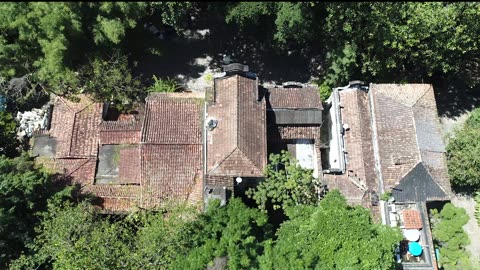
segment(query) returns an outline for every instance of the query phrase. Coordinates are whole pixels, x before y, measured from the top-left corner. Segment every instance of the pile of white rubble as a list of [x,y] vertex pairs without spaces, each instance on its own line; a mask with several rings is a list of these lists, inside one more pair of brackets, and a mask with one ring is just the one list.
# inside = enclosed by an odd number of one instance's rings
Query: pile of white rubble
[[19,125],[17,132],[17,137],[19,140],[23,140],[25,136],[31,137],[33,134],[33,132],[45,128],[47,124],[48,118],[48,114],[47,112],[50,104],[46,104],[39,109],[34,107],[31,111],[19,112],[17,113],[16,120]]

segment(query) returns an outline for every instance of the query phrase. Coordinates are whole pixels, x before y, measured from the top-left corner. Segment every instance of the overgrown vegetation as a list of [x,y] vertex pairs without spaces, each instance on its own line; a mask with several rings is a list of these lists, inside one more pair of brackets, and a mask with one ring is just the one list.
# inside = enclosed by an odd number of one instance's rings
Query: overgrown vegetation
[[154,83],[148,88],[148,92],[176,92],[179,88],[179,87],[175,81],[171,79],[167,78],[168,79],[158,79],[154,74],[153,77]]
[[267,243],[264,255],[260,258],[262,269],[390,269],[394,267],[393,251],[398,243],[403,237],[398,229],[373,223],[369,211],[361,206],[353,207],[348,206],[345,199],[337,189],[328,193],[318,206],[299,205],[286,209],[289,220],[284,222],[276,233],[277,239]]
[[457,130],[456,131],[454,137],[450,139],[446,149],[447,153],[448,169],[451,181],[453,186],[462,189],[466,189],[471,192],[480,189],[480,157],[478,154],[480,151],[480,109],[474,109],[464,125],[464,126]]
[[36,234],[34,228],[40,223],[42,214],[47,210],[47,206],[58,204],[65,200],[70,198],[71,194],[72,188],[67,188],[63,189],[60,183],[53,184],[53,177],[41,169],[35,168],[32,160],[26,154],[12,159],[0,154],[0,268],[6,269],[9,261],[16,258],[25,251],[25,248],[31,244]]
[[269,161],[265,170],[265,180],[259,183],[256,189],[250,189],[245,193],[251,198],[253,198],[262,210],[266,210],[267,204],[271,203],[274,210],[279,209],[285,209],[292,206],[301,204],[306,205],[314,205],[320,201],[319,195],[320,182],[313,177],[313,170],[302,168],[289,152],[282,150],[281,154],[270,154]]
[[440,212],[435,209],[431,209],[432,233],[433,239],[440,248],[440,255],[439,264],[444,270],[455,269],[473,269],[469,256],[469,254],[464,247],[470,243],[468,236],[465,232],[462,227],[468,222],[469,218],[464,208],[455,207],[452,203],[446,203]]

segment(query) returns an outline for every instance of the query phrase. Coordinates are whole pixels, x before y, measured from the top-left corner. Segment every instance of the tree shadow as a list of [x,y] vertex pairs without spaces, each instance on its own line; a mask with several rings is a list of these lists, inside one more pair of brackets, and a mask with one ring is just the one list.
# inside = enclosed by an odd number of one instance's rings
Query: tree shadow
[[470,88],[460,79],[447,79],[439,78],[437,79],[433,79],[432,83],[434,88],[436,102],[437,104],[438,114],[442,117],[455,118],[460,116],[465,113],[469,112],[475,108],[480,106],[480,85],[474,88]]
[[[235,61],[248,65],[251,72],[256,73],[260,80],[278,83],[290,81],[308,82],[312,76],[318,72],[315,60],[321,59],[321,53],[305,49],[310,47],[315,48],[319,46],[294,46],[300,48],[295,50],[279,49],[271,38],[265,36],[265,31],[261,29],[251,32],[241,31],[233,24],[226,24],[223,17],[214,17],[202,14],[201,19],[189,26],[187,30],[194,32],[208,26],[209,33],[202,38],[194,39],[179,35],[175,35],[165,40],[161,40],[150,34],[142,25],[137,27],[132,33],[127,46],[137,64],[135,72],[149,79],[154,75],[161,77],[178,78],[178,75],[183,75],[187,79],[198,79],[205,70],[207,66],[213,70],[218,70],[222,65],[223,55],[230,55]],[[213,61],[204,61],[200,64],[194,61],[198,58],[206,58],[208,55]]]

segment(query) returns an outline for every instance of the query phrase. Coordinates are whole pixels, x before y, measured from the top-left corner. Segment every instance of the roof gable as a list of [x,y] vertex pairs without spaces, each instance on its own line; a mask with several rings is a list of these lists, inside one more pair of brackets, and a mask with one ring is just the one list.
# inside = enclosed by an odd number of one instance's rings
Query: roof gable
[[[266,165],[266,119],[265,100],[257,101],[257,93],[258,89],[256,80],[237,75],[215,79],[214,99],[214,103],[208,106],[208,116],[215,118],[218,122],[216,127],[207,133],[207,169],[210,174],[221,175],[228,171],[228,175],[232,175],[243,176],[245,172],[249,176],[262,176],[262,172]],[[224,163],[229,165],[232,160],[241,165],[236,168],[230,167],[223,169],[218,169]],[[250,169],[246,168],[250,165]]]
[[444,190],[439,186],[422,162],[419,162],[404,176],[400,182],[392,191],[393,196],[397,202],[408,202],[423,201],[444,200],[448,198],[448,196]]
[[232,153],[222,160],[222,162],[211,170],[209,174],[221,175],[236,176],[257,176],[263,173],[261,169],[255,164],[251,161],[249,157],[242,152],[238,147]]

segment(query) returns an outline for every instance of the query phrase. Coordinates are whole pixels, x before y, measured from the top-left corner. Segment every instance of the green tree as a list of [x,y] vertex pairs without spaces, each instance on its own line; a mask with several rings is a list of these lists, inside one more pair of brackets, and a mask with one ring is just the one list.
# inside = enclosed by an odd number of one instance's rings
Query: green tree
[[476,189],[480,188],[480,157],[478,154],[480,151],[480,109],[474,109],[462,128],[456,130],[454,137],[450,139],[446,148],[447,152],[447,162],[450,179],[453,186],[463,188]]
[[348,42],[357,47],[356,69],[350,70],[346,77],[356,76],[360,75],[365,78],[379,80],[417,80],[429,77],[435,74],[459,74],[468,65],[478,63],[479,55],[479,44],[474,39],[480,32],[480,25],[477,19],[480,13],[480,5],[476,3],[425,3],[399,2],[386,4],[382,3],[330,3],[326,3],[325,38],[328,51],[333,52],[342,47]]
[[34,228],[39,222],[39,215],[44,211],[46,211],[48,203],[58,203],[63,200],[70,198],[71,188],[64,189],[60,186],[52,181],[52,177],[46,172],[42,170],[34,168],[34,164],[29,157],[25,155],[12,159],[0,155],[0,268],[5,269],[10,260],[17,258],[33,240],[35,235]]
[[160,16],[162,21],[164,24],[172,26],[178,31],[183,29],[183,26],[186,20],[186,17],[194,6],[192,2],[184,1],[186,2],[150,2],[151,9],[156,16]]
[[134,269],[133,265],[134,261],[130,260],[129,254],[132,247],[134,236],[130,228],[125,227],[120,221],[111,223],[107,220],[98,217],[98,213],[87,201],[75,206],[69,203],[61,207],[53,207],[44,215],[44,219],[38,229],[39,233],[32,248],[37,252],[30,256],[23,256],[13,263],[12,269],[35,269],[39,267],[57,269]]
[[107,101],[112,102],[115,107],[121,111],[125,111],[132,108],[135,103],[142,102],[146,95],[141,82],[140,78],[133,76],[128,64],[128,60],[126,56],[117,51],[106,60],[97,57],[91,60],[89,64],[82,69],[80,73],[81,79],[81,91],[92,94],[99,102]]
[[79,80],[75,71],[85,64],[85,57],[99,52],[106,52],[115,47],[121,47],[128,31],[137,26],[137,21],[147,15],[147,4],[139,2],[111,2],[85,3],[63,2],[54,3],[38,2],[31,2],[27,3],[0,3],[0,15],[3,19],[0,23],[0,73],[7,81],[11,79],[31,75],[32,81],[59,92],[76,92]]
[[17,152],[16,148],[19,144],[16,138],[16,131],[17,125],[13,118],[11,114],[5,111],[0,111],[0,155],[5,155],[11,157],[15,156]]
[[260,257],[261,269],[392,269],[394,265],[393,251],[402,237],[399,230],[388,226],[373,223],[370,211],[360,206],[352,207],[348,206],[345,199],[338,190],[331,190],[317,206],[299,205],[287,208],[286,212],[289,220],[284,222],[276,233],[277,239],[268,243],[265,248],[265,253]]
[[172,269],[203,269],[217,257],[228,257],[228,269],[248,269],[257,268],[257,256],[263,252],[263,241],[271,236],[270,231],[271,227],[267,223],[268,218],[265,214],[256,209],[249,208],[238,198],[232,198],[225,207],[221,207],[219,200],[210,201],[206,212],[199,217],[195,222],[191,224],[189,236],[191,240],[191,248],[187,255],[178,257],[177,261],[173,265]]
[[198,217],[198,213],[195,208],[179,205],[168,209],[159,212],[140,212],[130,214],[127,220],[137,229],[135,244],[135,251],[132,258],[136,263],[134,269],[172,269],[171,265],[180,255],[189,253],[191,246],[191,233],[199,233],[189,230],[191,223]]
[[436,209],[431,209],[432,221],[432,235],[434,240],[440,247],[440,256],[439,263],[445,270],[454,269],[473,269],[470,261],[468,252],[464,247],[470,243],[468,236],[463,229],[463,226],[468,222],[469,218],[464,208],[456,207],[452,203],[447,203],[439,213]]
[[268,203],[272,203],[274,210],[282,208],[285,209],[290,206],[301,204],[315,205],[319,200],[318,190],[319,186],[319,181],[313,177],[313,170],[302,168],[289,152],[282,150],[281,154],[271,154],[269,158],[269,163],[265,170],[265,180],[261,182],[255,189],[250,189],[246,191],[247,195],[255,200],[261,209],[265,210]]
[[[266,31],[266,35],[272,35],[275,40],[281,45],[285,45],[289,41],[297,44],[303,44],[311,39],[313,34],[315,33],[314,14],[311,3],[301,2],[294,3],[290,2],[239,2],[230,7],[226,15],[226,22],[229,23],[235,22],[241,29],[249,29],[250,26],[261,27],[263,31],[265,28],[265,22],[273,26],[273,33]],[[266,29],[270,29],[269,25]]]

